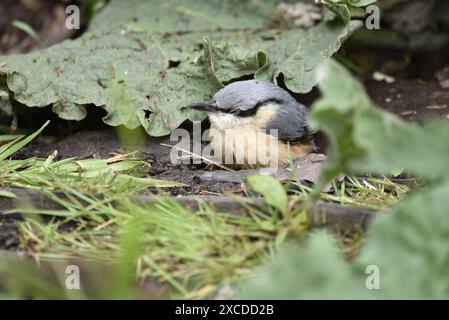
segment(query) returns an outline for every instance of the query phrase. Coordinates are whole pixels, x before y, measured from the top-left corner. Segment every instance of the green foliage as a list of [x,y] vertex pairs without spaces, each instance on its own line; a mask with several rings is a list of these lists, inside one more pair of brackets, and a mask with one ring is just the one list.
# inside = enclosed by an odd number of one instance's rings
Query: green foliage
[[[183,185],[176,182],[139,177],[135,173],[136,169],[145,165],[145,161],[130,160],[125,157],[118,159],[89,159],[79,160],[75,158],[71,158],[55,161],[57,151],[46,159],[33,158],[22,160],[14,160],[8,159],[17,151],[37,137],[45,128],[49,124],[48,120],[40,129],[27,137],[19,136],[0,136],[0,140],[10,141],[0,146],[0,187],[11,187],[46,188],[57,191],[59,186],[63,185],[76,187],[80,190],[88,190],[100,193],[111,188],[128,192],[135,191],[150,187],[178,187]],[[11,195],[10,191],[2,191],[0,195],[5,196]],[[134,175],[127,174],[134,172]]]
[[[447,278],[447,270],[449,270],[449,250],[446,244],[449,240],[449,220],[447,214],[446,198],[449,192],[449,183],[427,190],[418,192],[402,202],[394,208],[382,214],[372,225],[369,241],[357,258],[350,262],[345,261],[330,237],[324,232],[318,232],[310,236],[308,246],[287,245],[270,267],[245,285],[240,298],[263,299],[449,299],[449,282]],[[364,284],[369,276],[365,271],[371,265],[378,266],[380,273],[380,290],[368,290]]]
[[443,123],[432,123],[422,127],[417,124],[408,123],[393,115],[382,111],[374,107],[360,83],[355,80],[343,67],[333,61],[329,61],[321,66],[318,72],[320,79],[319,87],[323,94],[322,98],[315,103],[311,114],[311,123],[314,128],[325,132],[332,142],[332,147],[328,155],[330,159],[323,178],[323,183],[343,172],[352,173],[364,173],[389,174],[401,168],[406,172],[418,176],[423,179],[433,182],[448,178],[447,165],[449,161],[449,133],[449,126]]
[[[346,71],[332,60],[320,68],[318,77],[323,95],[314,105],[312,113],[313,126],[322,130],[330,137],[332,146],[321,185],[342,172],[388,174],[396,168],[401,167],[427,181],[426,189],[416,191],[393,207],[380,214],[372,224],[368,241],[358,257],[349,262],[345,261],[330,238],[322,232],[311,236],[308,247],[296,245],[287,247],[276,262],[256,278],[249,281],[243,288],[242,298],[267,298],[388,299],[449,299],[449,282],[447,278],[449,267],[449,217],[447,213],[447,196],[449,192],[449,179],[447,175],[447,166],[449,159],[448,124],[436,123],[423,127],[403,121],[389,114],[376,109],[369,100],[362,86]],[[378,266],[380,273],[380,290],[368,290],[365,285],[369,274],[365,273],[367,266]]]
[[[312,234],[306,244],[287,243],[273,264],[243,285],[240,298],[415,299],[448,299],[449,242],[449,219],[447,215],[447,196],[449,192],[449,125],[440,123],[411,124],[375,108],[360,83],[338,64],[327,59],[340,47],[341,43],[360,23],[350,21],[349,6],[364,6],[375,2],[371,0],[322,0],[327,5],[325,20],[309,30],[271,30],[268,25],[275,1],[203,1],[145,2],[141,0],[126,2],[115,0],[95,19],[88,33],[78,40],[66,42],[44,51],[19,57],[2,58],[0,65],[0,109],[11,92],[18,101],[30,107],[50,105],[64,119],[83,119],[88,104],[104,107],[108,113],[104,121],[113,126],[142,127],[151,135],[164,135],[187,119],[201,119],[202,115],[184,108],[190,102],[207,100],[218,88],[231,79],[247,76],[275,81],[281,73],[288,88],[296,92],[308,92],[318,82],[322,95],[313,106],[311,121],[314,128],[325,132],[331,142],[327,165],[316,191],[341,173],[386,175],[400,170],[424,180],[427,186],[412,193],[393,207],[382,211],[370,227],[369,238],[360,255],[349,261],[345,259],[331,237],[323,231]],[[267,176],[248,177],[251,187],[283,215],[277,218],[255,211],[244,217],[218,213],[204,206],[196,213],[164,199],[152,204],[142,203],[128,197],[137,191],[150,186],[177,186],[170,182],[140,178],[130,174],[144,162],[126,159],[120,161],[67,159],[55,162],[53,155],[46,159],[8,160],[10,156],[40,133],[45,126],[30,137],[1,136],[0,159],[1,187],[23,187],[40,189],[64,209],[58,210],[23,208],[11,211],[30,215],[43,213],[62,219],[43,222],[36,218],[19,222],[24,242],[32,238],[34,249],[33,256],[40,260],[59,258],[74,254],[116,262],[111,285],[100,297],[126,298],[135,296],[129,286],[135,273],[139,279],[155,278],[169,284],[178,296],[189,298],[211,297],[222,282],[234,281],[250,274],[254,267],[267,260],[268,253],[304,228],[304,212],[289,212],[287,195],[279,182]],[[73,297],[60,284],[54,285],[30,272],[13,258],[2,255],[0,270],[10,285],[20,283],[12,292],[18,297],[52,298]],[[374,264],[380,271],[380,290],[368,290],[366,269]],[[325,199],[350,203],[343,190],[336,190],[335,195],[327,195]],[[77,222],[77,230],[63,233],[59,230],[68,222]],[[357,180],[350,186],[357,192],[370,196]],[[0,195],[16,201],[18,196],[5,188]],[[53,191],[62,191],[68,198],[59,198]],[[101,200],[91,195],[92,191],[104,194]]]
[[40,44],[42,42],[41,41],[38,34],[36,32],[30,25],[22,21],[17,20],[13,20],[11,23],[11,25],[22,31],[32,38],[36,43]]
[[338,249],[327,234],[323,232],[318,232],[311,237],[307,250],[295,244],[286,244],[276,258],[276,259],[269,268],[246,283],[243,287],[239,297],[243,299],[312,299],[335,298],[343,287],[345,289],[340,293],[344,295],[349,291],[352,280],[349,271],[349,267],[340,256]]
[[[27,143],[45,128],[47,124],[29,137],[3,136],[3,141],[12,141],[3,145],[0,154],[0,189],[0,197],[9,197],[16,207],[10,210],[2,209],[2,214],[22,214],[25,219],[17,221],[20,238],[20,251],[25,254],[30,253],[45,266],[39,268],[30,261],[0,250],[0,295],[4,293],[9,298],[34,298],[38,299],[133,298],[137,297],[136,278],[142,282],[155,281],[159,286],[167,287],[165,295],[188,298],[198,298],[211,297],[223,281],[233,281],[265,261],[269,250],[282,243],[290,230],[303,230],[303,220],[292,212],[273,220],[273,216],[257,211],[247,217],[220,213],[204,205],[195,213],[165,197],[137,197],[137,192],[148,187],[178,187],[180,183],[139,177],[136,169],[142,166],[144,162],[123,157],[107,159],[64,159],[56,162],[54,154],[45,159],[14,160],[8,158]],[[64,282],[66,265],[78,265],[83,273],[81,290],[67,290]],[[18,189],[38,189],[42,196],[54,202],[59,208],[35,208],[27,198],[27,192]],[[275,203],[283,210],[286,205],[278,200],[286,197],[281,185],[276,180],[280,199],[275,199]],[[77,225],[67,233],[65,228],[70,225]],[[45,214],[47,219],[40,219]]]
[[41,107],[49,105],[62,119],[81,120],[86,116],[86,105],[93,105],[104,108],[107,112],[104,122],[112,126],[124,125],[129,128],[143,127],[150,135],[159,136],[169,133],[187,119],[194,120],[203,119],[204,115],[187,107],[191,102],[206,101],[226,82],[246,75],[275,81],[282,74],[287,87],[293,91],[301,93],[310,91],[316,83],[315,68],[339,49],[343,40],[361,25],[361,21],[351,21],[348,6],[340,4],[329,5],[325,10],[328,14],[326,19],[310,29],[275,29],[270,24],[276,13],[276,1],[204,1],[180,0],[168,2],[136,0],[126,1],[112,0],[93,20],[87,33],[77,40],[64,42],[47,49],[26,55],[2,57],[0,61],[0,91],[3,96],[12,91],[15,100],[29,107]]
[[[23,139],[22,140],[22,136],[20,136],[6,144],[0,146],[0,161],[4,160],[8,158],[17,151],[26,145],[30,142],[42,132],[49,123],[49,121],[47,121],[41,128],[34,133],[27,137]],[[8,138],[11,137],[10,135]]]
[[261,176],[249,176],[247,179],[253,190],[261,194],[265,199],[268,204],[279,210],[279,212],[284,213],[287,211],[288,202],[288,198],[286,193],[282,185],[275,177],[269,176],[259,175]]
[[[277,244],[281,244],[284,238],[277,236],[287,234],[289,229],[298,229],[302,222],[280,219],[276,230],[266,230],[266,225],[272,223],[272,216],[259,213],[254,216],[241,216],[219,213],[203,205],[196,213],[161,196],[154,205],[130,198],[128,194],[113,192],[105,192],[101,200],[66,186],[62,186],[64,194],[68,195],[66,200],[51,197],[64,208],[60,210],[17,209],[26,215],[28,219],[17,223],[23,235],[22,242],[25,246],[31,238],[34,246],[33,256],[54,269],[64,269],[67,264],[75,264],[82,267],[83,280],[88,273],[95,276],[94,287],[88,292],[83,292],[82,298],[129,298],[136,294],[135,282],[136,278],[143,283],[154,281],[161,286],[168,287],[166,294],[170,296],[196,299],[213,296],[222,282],[233,282],[242,276],[250,274],[253,268],[266,261],[269,251]],[[0,290],[5,287],[2,281],[5,277],[9,283],[7,293],[16,292],[12,288],[21,289],[16,297],[49,298],[80,298],[73,295],[73,291],[65,289],[64,283],[53,283],[32,266],[28,269],[23,261],[19,273],[13,260],[0,251]],[[75,222],[79,227],[69,232],[60,232],[67,222]],[[37,219],[43,212],[49,217],[60,217],[47,222]],[[96,264],[88,268],[84,263],[93,259]],[[75,261],[68,260],[75,252],[80,259]],[[103,274],[106,270],[109,276],[105,279]],[[88,283],[83,289],[94,284]]]
[[372,229],[372,238],[361,255],[357,260],[359,267],[375,264],[379,266],[381,272],[382,292],[372,292],[367,296],[388,298],[427,299],[449,299],[449,282],[447,276],[447,270],[449,270],[449,249],[446,245],[449,239],[449,221],[447,213],[447,196],[449,192],[449,181],[415,193],[376,220]]

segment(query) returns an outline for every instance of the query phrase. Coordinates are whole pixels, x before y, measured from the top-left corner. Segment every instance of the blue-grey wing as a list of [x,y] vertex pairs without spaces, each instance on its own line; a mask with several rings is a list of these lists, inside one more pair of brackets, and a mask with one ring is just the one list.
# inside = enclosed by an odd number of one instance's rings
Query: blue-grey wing
[[297,142],[295,141],[307,140],[308,136],[308,111],[306,107],[296,102],[284,105],[279,109],[275,118],[267,124],[266,129],[267,133],[275,135],[277,131],[277,138],[282,141]]

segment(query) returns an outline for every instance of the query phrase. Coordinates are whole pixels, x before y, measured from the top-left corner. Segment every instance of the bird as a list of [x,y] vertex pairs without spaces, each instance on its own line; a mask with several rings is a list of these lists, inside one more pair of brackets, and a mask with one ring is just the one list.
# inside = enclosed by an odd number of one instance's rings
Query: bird
[[295,100],[287,91],[273,83],[263,80],[244,80],[231,83],[221,89],[213,96],[213,100],[207,103],[194,103],[189,105],[190,108],[201,111],[206,112],[210,122],[209,140],[216,159],[223,164],[232,168],[249,169],[268,167],[278,167],[289,163],[291,159],[307,155],[316,149],[313,137],[308,128],[309,117],[307,107]]

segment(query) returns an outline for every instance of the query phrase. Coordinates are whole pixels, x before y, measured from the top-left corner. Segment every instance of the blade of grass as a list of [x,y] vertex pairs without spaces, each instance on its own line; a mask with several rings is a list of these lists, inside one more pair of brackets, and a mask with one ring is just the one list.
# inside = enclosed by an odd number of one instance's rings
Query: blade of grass
[[23,137],[23,135],[0,135],[0,142],[10,141],[12,140],[19,139]]
[[25,22],[18,20],[13,20],[11,23],[11,25],[27,34],[29,36],[30,36],[40,47],[42,43],[39,36],[35,30],[28,24]]
[[38,136],[45,128],[49,123],[51,121],[47,121],[41,128],[32,134],[25,138],[19,141],[17,139],[13,141],[14,143],[8,146],[5,150],[1,150],[0,153],[0,161],[6,159],[19,150]]

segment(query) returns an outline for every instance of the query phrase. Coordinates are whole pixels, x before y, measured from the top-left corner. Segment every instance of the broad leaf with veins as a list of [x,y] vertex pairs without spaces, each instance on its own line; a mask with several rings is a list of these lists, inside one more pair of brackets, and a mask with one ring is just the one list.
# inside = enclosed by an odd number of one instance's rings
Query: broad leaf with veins
[[294,92],[303,93],[310,91],[315,84],[314,71],[318,64],[337,51],[343,41],[361,22],[350,20],[349,10],[346,5],[334,4],[322,8],[327,12],[325,20],[310,29],[280,29],[276,27],[276,1],[206,1],[180,0],[174,1],[112,0],[106,8],[94,18],[88,31],[80,39],[66,41],[47,49],[24,55],[0,57],[0,92],[11,93],[15,100],[29,107],[42,107],[51,105],[53,110],[63,119],[80,120],[86,116],[86,107],[103,107],[107,113],[103,122],[113,126],[124,125],[129,128],[144,127],[149,134],[155,136],[166,135],[187,119],[200,121],[205,116],[186,107],[189,103],[208,100],[223,84],[243,76],[253,76],[274,81],[282,74],[287,87]]

